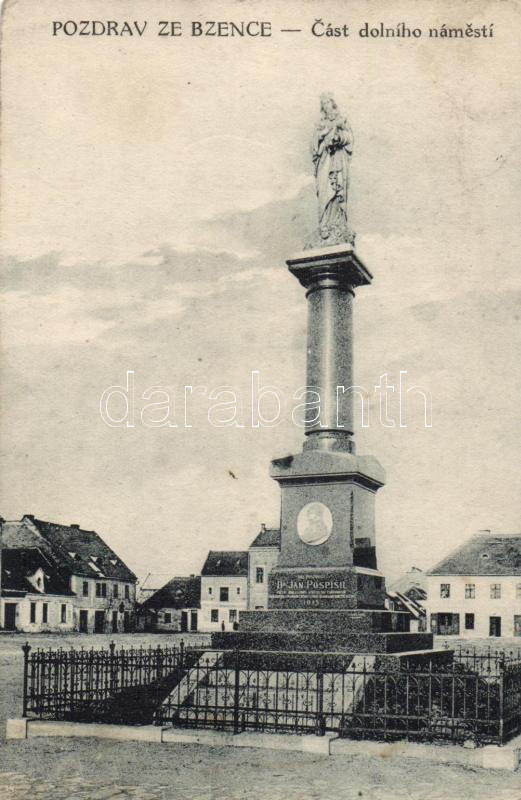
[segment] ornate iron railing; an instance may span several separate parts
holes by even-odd
[[[166,725],[227,730],[285,731],[323,735],[328,730],[344,737],[388,740],[443,741],[502,744],[521,731],[521,660],[496,653],[458,652],[453,663],[396,661],[392,664],[375,656],[338,653],[253,651],[179,647],[117,650],[112,644],[108,650],[35,650],[24,646],[24,715],[42,718]]]
[[[46,719],[139,723],[151,721],[156,706],[180,677],[180,664],[184,663],[185,658],[183,642],[179,647],[135,648],[117,649],[112,642],[108,649],[41,649],[33,650],[28,643],[23,647],[24,663],[23,715]]]

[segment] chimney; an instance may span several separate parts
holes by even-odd
[[[75,529],[78,529],[78,531],[80,527],[79,524],[73,523],[68,527]]]
[[[263,522],[260,527],[261,527],[261,532],[265,532],[266,530],[266,524]]]
[[[26,514],[25,513],[24,518],[28,519],[33,522],[34,522],[35,516],[32,514]]]

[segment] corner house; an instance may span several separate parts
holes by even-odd
[[[248,591],[248,551],[210,551],[203,567],[201,575],[201,603],[199,631],[229,631],[234,629],[238,623],[239,611],[247,609]]]
[[[488,531],[474,535],[463,545],[427,572],[427,599],[425,603],[432,633],[439,635],[455,635],[466,638],[497,637],[521,637],[521,534],[493,534]]]

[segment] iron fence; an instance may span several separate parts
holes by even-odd
[[[327,730],[348,738],[371,738],[387,740],[443,741],[460,742],[471,740],[477,744],[502,743],[521,730],[521,663],[481,658],[478,654],[470,666],[470,653],[466,663],[457,659],[450,663],[405,663],[397,671],[381,665],[375,656],[354,656],[341,653],[282,653],[251,651],[201,651],[192,654],[193,662],[183,673],[183,677],[162,704],[156,715],[157,724],[200,728],[207,727],[238,732],[244,730],[266,730],[324,734]]]
[[[170,647],[117,649],[112,642],[108,649],[83,649],[33,650],[28,643],[23,647],[24,657],[23,714],[43,719],[108,721],[135,723],[151,721],[155,706],[171,689],[180,676],[180,666],[185,660],[183,643],[178,647]]]
[[[35,650],[24,646],[24,716],[55,719],[166,725],[227,730],[287,731],[322,735],[329,730],[343,737],[397,740],[503,743],[521,731],[521,660],[461,649],[451,663],[402,661],[398,669],[372,655],[350,655],[345,653],[220,650],[182,646],[116,650],[114,644],[105,650]]]

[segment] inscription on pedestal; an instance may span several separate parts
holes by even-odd
[[[278,574],[271,574],[269,580],[269,607],[274,608],[332,608],[350,605],[349,600],[354,594],[356,590],[356,578],[343,571],[322,571],[314,573],[306,571],[302,573]]]

